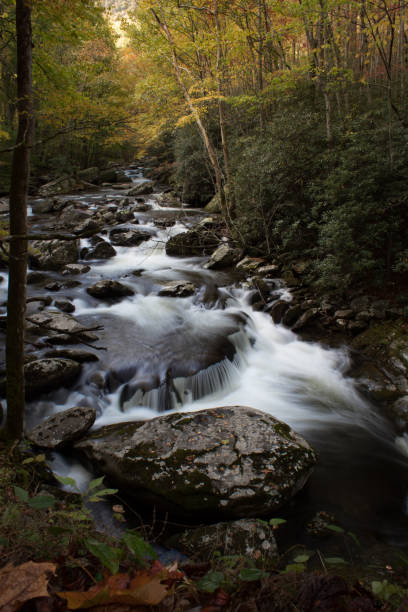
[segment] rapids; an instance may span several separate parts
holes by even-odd
[[[108,261],[90,261],[91,268],[78,287],[62,290],[51,297],[69,298],[75,306],[74,316],[87,326],[102,325],[97,346],[98,363],[85,364],[81,379],[69,390],[59,390],[30,403],[27,416],[29,428],[54,413],[79,404],[95,406],[99,415],[94,427],[121,421],[153,418],[164,410],[191,411],[225,405],[247,405],[268,413],[289,424],[315,446],[319,454],[318,465],[307,487],[286,511],[304,522],[321,510],[331,511],[352,530],[377,533],[398,544],[408,544],[407,496],[408,486],[408,460],[400,440],[396,443],[393,428],[357,391],[353,380],[346,376],[350,357],[345,349],[327,349],[316,343],[302,341],[291,331],[274,323],[266,312],[255,311],[251,305],[252,290],[228,274],[203,269],[206,258],[180,258],[166,256],[165,243],[169,236],[182,231],[202,217],[201,211],[162,208],[154,196],[145,198],[152,210],[135,214],[138,229],[150,231],[151,239],[136,247],[116,247],[117,255]],[[86,287],[102,279],[116,279],[132,287],[134,295],[118,301],[99,301],[86,294]],[[186,280],[194,283],[196,290],[193,296],[180,298],[158,296],[163,284],[173,280]],[[57,456],[53,466],[60,474],[69,474],[84,484],[89,477],[86,471],[70,458]],[[103,195],[110,201],[123,198],[122,192],[107,191],[74,197],[94,209]],[[290,300],[290,295],[279,280],[270,281],[270,301],[280,298]],[[166,216],[177,215],[176,225],[162,229],[154,224],[163,212]],[[135,184],[144,181],[140,169],[127,171]],[[29,286],[30,295],[45,294],[42,288]],[[62,280],[58,273],[49,273],[48,277]],[[0,288],[4,295],[6,282]],[[128,221],[123,227],[133,227]]]

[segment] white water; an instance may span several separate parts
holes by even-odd
[[[169,236],[186,230],[182,222],[164,230],[156,230],[146,214],[140,216],[140,224],[133,229],[146,229],[154,233],[151,239],[134,248],[116,247],[117,255],[110,260],[90,262],[92,268],[86,277],[85,286],[106,278],[113,278],[133,287],[135,295],[111,304],[93,299],[81,287],[72,292],[75,316],[86,324],[102,323],[104,327],[99,343],[109,349],[98,354],[100,362],[84,366],[84,375],[73,391],[37,402],[30,410],[34,420],[41,420],[50,414],[83,403],[91,403],[98,408],[99,415],[94,427],[121,421],[150,419],[157,416],[170,395],[173,410],[192,411],[224,405],[248,405],[270,414],[287,423],[317,446],[323,457],[315,474],[326,465],[331,474],[320,478],[319,492],[328,490],[326,504],[336,495],[349,497],[351,515],[357,503],[353,499],[356,491],[380,487],[379,482],[387,482],[388,476],[379,472],[394,469],[380,466],[385,458],[407,469],[407,441],[402,437],[395,440],[389,426],[371,405],[358,394],[354,382],[346,376],[349,364],[347,350],[326,349],[316,343],[304,342],[288,329],[275,324],[267,313],[254,311],[250,304],[251,290],[235,287],[226,275],[202,269],[203,258],[167,257],[164,245]],[[164,283],[172,280],[189,280],[196,285],[195,295],[187,298],[170,298],[157,295]],[[96,388],[90,382],[92,373],[98,370],[105,375],[128,367],[130,374],[112,390]],[[59,473],[73,477],[85,488],[90,476],[79,464],[56,458],[55,469]],[[270,282],[275,298],[291,299],[290,293],[280,282]],[[185,375],[176,375],[169,388],[166,374],[185,370]],[[407,483],[398,481],[403,498]],[[149,201],[156,210],[161,208],[152,197]],[[231,355],[228,348],[231,344],[235,349]],[[142,178],[136,174],[135,183]]]

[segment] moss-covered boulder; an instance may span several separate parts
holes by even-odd
[[[351,374],[357,378],[363,391],[367,393],[371,399],[388,403],[408,394],[408,324],[407,319],[381,320],[377,323],[372,322],[369,328],[354,338],[352,346],[355,352],[355,363]]]
[[[175,413],[162,416],[143,423],[123,423],[106,427],[75,445],[98,469],[107,475],[119,486],[147,501],[158,503],[171,511],[186,514],[206,513],[210,515],[240,518],[264,515],[278,509],[286,503],[304,486],[316,461],[315,453],[306,441],[286,424],[262,412],[248,407],[235,406],[204,410],[193,413]]]
[[[96,418],[96,410],[88,406],[78,406],[64,411],[50,417],[30,431],[27,436],[30,441],[36,445],[43,448],[54,449],[60,448],[67,445],[71,442],[80,438],[88,431],[93,424]]]

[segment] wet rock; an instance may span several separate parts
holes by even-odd
[[[127,192],[128,197],[129,196],[133,196],[146,195],[153,193],[153,183],[149,181],[150,182],[145,182],[135,186]]]
[[[368,329],[357,335],[350,344],[356,352],[356,363],[351,373],[355,377],[359,379],[359,383],[363,391],[372,399],[376,401],[386,401],[395,400],[404,395],[408,395],[408,368],[407,364],[408,346],[408,333],[404,319],[386,321],[373,321]]]
[[[73,317],[67,314],[64,314],[60,312],[54,312],[48,311],[32,315],[28,319],[28,323],[27,325],[31,331],[36,331],[40,334],[44,334],[50,331],[54,331],[60,333],[77,334],[81,334],[86,328]]]
[[[393,403],[390,408],[390,413],[394,421],[398,428],[401,433],[408,433],[408,395],[405,395]]]
[[[90,183],[95,183],[97,180],[99,176],[99,168],[97,167],[91,167],[79,171],[77,176],[81,179]]]
[[[92,426],[96,418],[96,413],[95,408],[78,406],[67,410],[50,417],[30,431],[27,436],[30,441],[41,448],[54,449],[59,449],[81,438]]]
[[[104,223],[102,219],[94,218],[86,219],[81,222],[75,224],[72,230],[76,235],[82,234],[87,235],[92,232],[99,231],[103,227]]]
[[[100,171],[97,181],[98,184],[109,183],[115,183],[117,182],[117,178],[116,171],[114,168],[110,168]]]
[[[133,210],[132,210],[128,208],[128,209],[119,210],[116,214],[116,222],[119,223],[124,223],[131,220],[135,223],[137,223],[137,222],[134,218],[134,214]]]
[[[151,205],[144,202],[142,202],[138,201],[138,204],[133,208],[134,212],[141,212],[141,213],[149,211],[152,207]]]
[[[174,193],[170,192],[162,192],[164,193],[157,194],[155,197],[156,201],[161,205],[159,206],[166,207],[179,208],[181,207],[181,203]]]
[[[152,237],[152,234],[146,231],[139,230],[125,229],[118,228],[111,231],[110,234],[110,238],[113,244],[119,246],[138,246],[142,242],[148,240]]]
[[[45,356],[48,358],[56,358],[69,359],[75,361],[79,363],[90,362],[94,362],[99,360],[98,356],[95,353],[81,349],[55,349],[47,352]]]
[[[242,519],[235,521],[220,523],[187,530],[181,534],[175,535],[166,543],[169,547],[173,547],[191,557],[203,561],[210,561],[214,559],[214,553],[218,552],[223,556],[231,556],[235,555],[242,556],[248,559],[262,557],[263,561],[275,559],[279,556],[277,545],[272,528],[266,522],[255,519]]]
[[[45,285],[45,289],[46,289],[51,292],[57,292],[62,288],[62,284],[57,281],[53,281]]]
[[[294,306],[290,306],[288,310],[285,313],[282,320],[283,325],[287,327],[292,327],[296,322],[303,314],[303,311],[300,305],[296,304]]]
[[[24,371],[27,396],[30,398],[47,391],[72,384],[80,374],[81,370],[81,365],[73,360],[56,358],[46,358],[33,361],[24,366]]]
[[[82,264],[67,264],[62,271],[62,275],[71,275],[69,274],[75,275],[84,274],[90,271],[91,269],[92,268],[88,265]]]
[[[83,257],[85,260],[100,259],[108,259],[116,255],[116,251],[112,245],[108,242],[102,239],[86,252]]]
[[[203,230],[201,231],[194,229],[173,236],[166,242],[166,254],[176,256],[199,256],[210,255],[218,243],[218,239],[212,232]]]
[[[203,267],[206,269],[219,269],[233,265],[238,258],[236,251],[226,244],[221,244],[211,255],[209,261],[205,263]]]
[[[28,273],[27,280],[27,284],[30,285],[39,284],[47,280],[48,276],[44,273],[35,271],[32,271]]]
[[[8,214],[9,212],[9,203],[4,200],[0,200],[0,215]]]
[[[288,302],[284,300],[277,300],[273,305],[270,310],[270,314],[274,322],[274,323],[278,324],[281,323],[283,316],[290,306],[290,302]]]
[[[55,207],[57,200],[53,199],[45,199],[45,200],[33,202],[31,203],[33,214],[37,215],[38,214],[48,214],[57,211]]]
[[[118,298],[126,296],[134,295],[134,291],[132,288],[117,281],[108,279],[110,280],[102,280],[87,288],[87,293],[92,296],[99,299],[114,298]]]
[[[44,270],[59,270],[68,264],[77,262],[79,254],[79,240],[65,241],[54,240],[50,241],[32,241],[30,251],[29,260],[32,267]]]
[[[316,317],[318,313],[318,309],[316,308],[311,308],[302,314],[301,316],[292,327],[292,331],[297,331],[303,329],[309,325]]]
[[[354,313],[355,312],[351,309],[345,309],[341,310],[337,310],[334,314],[334,317],[337,319],[350,319],[353,317]]]
[[[75,307],[70,301],[66,300],[56,300],[55,302],[55,306],[60,310],[65,313],[71,313],[75,311]]]
[[[54,195],[72,193],[72,192],[81,191],[87,190],[95,186],[85,181],[71,177],[61,177],[50,182],[44,185],[40,188],[38,192],[40,196],[47,197]]]
[[[251,272],[257,270],[264,264],[265,264],[265,260],[261,258],[257,258],[245,257],[236,264],[236,268],[239,269],[246,271],[250,271]]]
[[[91,217],[91,213],[88,211],[80,207],[76,202],[64,208],[58,219],[59,225],[65,229],[69,229],[72,230],[76,229],[78,225],[85,221],[89,221]]]
[[[116,182],[119,183],[131,183],[132,181],[126,173],[122,170],[116,170]]]
[[[179,281],[172,281],[166,284],[159,292],[159,296],[178,297],[185,297],[193,294],[195,290],[194,284],[188,281],[181,280]]]
[[[201,512],[212,515],[240,518],[263,515],[275,511],[289,501],[305,484],[316,461],[315,453],[304,439],[287,425],[269,415],[247,407],[236,406],[206,410],[185,414],[175,413],[161,416],[144,423],[124,423],[105,427],[77,444],[76,448],[117,484],[145,501],[159,502],[170,510],[185,514]]]

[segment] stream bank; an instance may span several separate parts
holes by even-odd
[[[209,257],[221,241],[227,255],[222,225],[202,211],[175,207],[172,195],[139,192],[155,189],[143,179],[139,168],[126,170],[133,181],[126,189],[106,186],[100,190],[32,202],[31,230],[93,231],[95,235],[68,246],[56,243],[50,248],[35,244],[31,257],[27,335],[29,345],[27,370],[39,361],[56,368],[57,380],[50,389],[50,369],[44,370],[40,387],[38,369],[31,375],[37,386],[28,402],[28,424],[30,428],[49,416],[81,404],[96,411],[96,428],[114,423],[152,419],[162,412],[195,412],[225,406],[248,405],[273,415],[300,432],[319,452],[319,461],[306,489],[278,513],[288,521],[286,542],[310,542],[306,527],[324,511],[359,537],[384,539],[404,546],[407,542],[406,495],[407,476],[406,459],[395,444],[395,429],[359,393],[349,375],[351,363],[346,349],[331,350],[301,339],[286,326],[276,325],[270,315],[279,306],[285,317],[299,303],[301,309],[290,325],[315,308],[300,282],[289,291],[281,281],[279,264],[258,259],[242,264],[242,253],[233,253],[233,261],[241,260],[237,268]],[[66,450],[64,474],[86,483],[90,476],[74,462]],[[198,251],[175,253],[175,243],[198,247],[196,237],[200,236]],[[71,365],[63,381],[57,364]],[[294,329],[308,331],[307,324]]]

